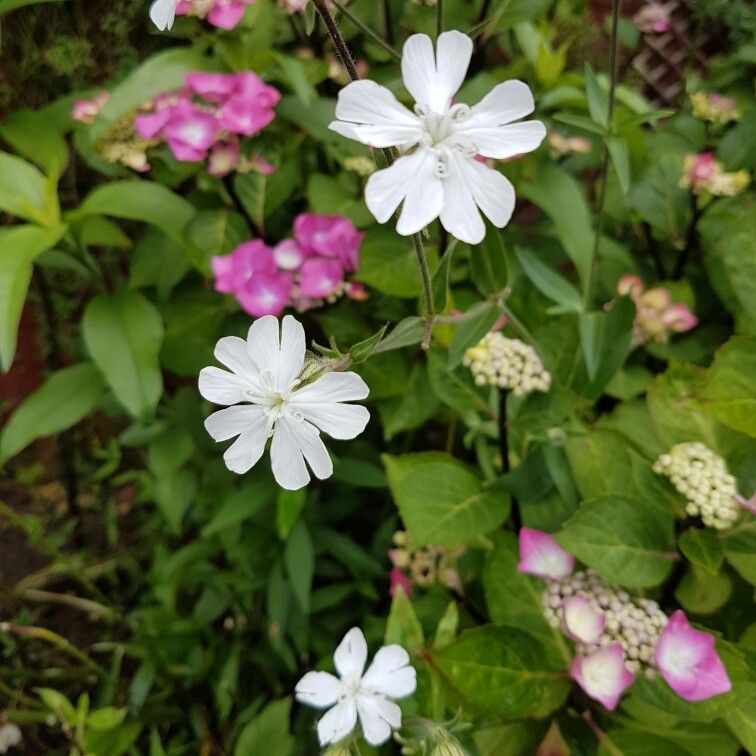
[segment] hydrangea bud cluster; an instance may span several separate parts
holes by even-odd
[[[723,96],[714,92],[711,93],[697,92],[691,95],[692,111],[694,116],[700,119],[719,124],[725,124],[730,122],[739,120],[741,115],[733,98]]]
[[[226,74],[195,72],[185,76],[185,88],[176,92],[161,94],[141,109],[133,124],[137,136],[150,146],[156,146],[165,141],[177,160],[193,162],[208,161],[208,173],[222,177],[233,171],[255,171],[266,174],[272,172],[272,166],[258,159],[241,157],[240,138],[254,135],[273,120],[275,115],[273,109],[280,99],[280,93],[274,88],[267,85],[253,72]]]
[[[462,590],[461,578],[456,568],[456,561],[465,551],[465,546],[426,545],[416,549],[412,549],[411,534],[405,531],[397,531],[392,538],[396,548],[389,550],[388,555],[393,567],[391,574],[391,594],[393,594],[399,584],[409,596],[413,584],[426,588],[438,583],[461,594]]]
[[[689,442],[674,445],[668,453],[661,455],[653,465],[653,470],[668,477],[677,490],[687,499],[686,512],[693,517],[700,516],[705,526],[726,530],[739,517],[740,509],[738,502],[735,477],[727,472],[725,461],[702,443],[698,442]]]
[[[679,182],[680,187],[690,189],[693,194],[697,195],[706,192],[714,196],[735,196],[744,190],[750,183],[750,176],[747,170],[740,170],[736,172],[725,172],[720,162],[716,160],[714,154],[710,152],[696,154],[687,154],[684,159],[683,174]]]
[[[551,384],[551,375],[544,367],[540,358],[532,347],[517,339],[509,339],[499,332],[493,331],[487,334],[477,345],[468,349],[463,357],[463,364],[469,367],[473,374],[477,385],[495,385],[502,389],[510,389],[515,396],[522,396],[534,391],[548,392]]]
[[[670,333],[685,332],[695,327],[698,321],[687,306],[679,303],[672,304],[670,291],[662,287],[655,287],[647,290],[639,277],[629,274],[621,277],[617,284],[617,293],[630,296],[636,305],[636,314],[633,326],[632,349],[650,341],[667,343]]]
[[[179,0],[176,4],[176,15],[187,15],[207,20],[213,26],[227,30],[233,29],[243,17],[246,5],[253,4],[257,0]]]
[[[548,139],[552,158],[556,158],[574,154],[584,154],[590,152],[592,147],[592,143],[590,139],[586,137],[576,136],[568,137],[558,130],[554,130],[548,133]]]
[[[255,317],[280,314],[287,305],[300,312],[320,306],[325,302],[333,302],[343,294],[355,299],[363,299],[367,296],[362,285],[344,280],[347,274],[356,270],[359,262],[359,248],[364,234],[356,230],[348,218],[337,216],[301,214],[294,221],[294,239],[286,239],[271,248],[261,240],[251,240],[236,247],[229,255],[213,257],[211,263],[217,291],[234,295],[243,309]]]
[[[632,20],[636,27],[642,32],[646,34],[658,34],[667,32],[670,28],[670,14],[664,4],[656,2],[652,2],[642,7],[633,17]]]
[[[576,596],[584,597],[589,607],[604,618],[604,629],[594,642],[582,642],[572,635],[577,645],[578,653],[586,656],[603,647],[617,642],[622,646],[624,666],[634,674],[642,673],[649,679],[653,679],[657,673],[654,651],[659,636],[667,621],[667,617],[655,601],[634,597],[620,587],[607,583],[593,570],[576,572],[558,581],[549,581],[543,595],[544,613],[550,625],[555,628],[570,628],[565,618],[565,602]]]

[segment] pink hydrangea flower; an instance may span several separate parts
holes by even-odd
[[[287,305],[292,291],[293,279],[291,274],[287,273],[275,272],[277,273],[258,273],[254,275],[240,288],[235,292],[237,299],[244,310],[255,317],[280,314]]]
[[[187,161],[197,161],[205,159],[208,149],[214,144],[220,127],[218,121],[215,116],[200,110],[189,101],[183,101],[171,109],[169,118],[163,129],[163,133],[172,152],[178,160]]]
[[[277,272],[272,251],[262,240],[251,240],[236,247],[229,255],[211,257],[211,266],[215,279],[215,290],[224,293],[235,293],[239,290],[251,279],[254,274],[271,274]]]
[[[401,587],[406,595],[409,596],[412,592],[412,585],[408,576],[397,567],[393,567],[390,572],[390,585],[389,594],[393,597],[398,587]]]
[[[606,622],[605,616],[591,607],[585,597],[581,595],[576,595],[565,600],[563,604],[563,629],[568,636],[579,643],[588,644],[597,642],[604,630]]]
[[[291,271],[298,270],[302,265],[305,259],[305,254],[298,243],[292,239],[285,239],[274,247],[273,252],[274,259],[277,266],[280,270]]]
[[[89,124],[93,122],[95,118],[110,98],[110,92],[106,91],[102,91],[96,95],[90,100],[75,100],[72,111],[71,118],[76,121]]]
[[[731,684],[725,668],[715,649],[715,638],[710,634],[692,628],[682,610],[677,610],[669,619],[658,640],[655,651],[655,659],[662,676],[676,694],[687,701],[700,701],[731,690]]]
[[[356,230],[349,219],[341,216],[319,215],[306,213],[298,216],[294,224],[294,235],[305,250],[328,257],[337,257],[345,270],[350,271],[355,270],[359,262],[358,253],[364,234]]]
[[[192,93],[200,96],[209,102],[216,103],[223,103],[235,92],[239,85],[238,75],[231,74],[208,73],[199,71],[185,75],[185,83]]]
[[[561,579],[571,574],[574,567],[575,557],[564,551],[556,542],[550,534],[538,530],[522,527],[519,536],[520,561],[517,568],[520,572],[537,576],[546,579]]]
[[[231,30],[238,24],[244,14],[245,6],[256,2],[256,0],[178,0],[176,7],[176,15],[190,15],[205,19],[212,25],[225,30]]]
[[[312,258],[305,261],[301,267],[300,288],[303,294],[314,299],[324,299],[331,295],[338,287],[343,280],[344,272],[338,260],[319,258]]]
[[[634,676],[624,665],[623,651],[621,643],[611,643],[586,656],[578,655],[573,660],[571,668],[571,676],[590,697],[598,701],[606,708],[611,711],[615,709],[620,698],[625,689],[633,682]]]
[[[234,142],[223,143],[219,142],[213,146],[208,157],[208,173],[215,176],[222,177],[227,175],[234,170],[238,163],[240,158],[240,149],[238,143]]]

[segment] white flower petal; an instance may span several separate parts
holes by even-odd
[[[496,227],[502,228],[509,222],[515,206],[515,193],[512,184],[499,172],[475,160],[460,159],[458,162],[466,176],[467,183],[471,187],[474,200],[480,209]]]
[[[443,205],[443,188],[440,180],[434,173],[436,158],[434,151],[421,146],[416,152],[399,158],[393,165],[372,174],[368,180],[365,192],[366,205],[380,223],[386,222],[404,199],[405,203],[397,227],[399,234],[408,235],[419,231],[438,216]]]
[[[333,475],[333,465],[331,459],[316,427],[306,420],[301,423],[286,421],[294,431],[295,437],[306,460],[312,471],[318,479],[325,479]]]
[[[397,644],[393,644],[382,648],[376,653],[373,661],[362,679],[362,686],[374,692],[396,699],[411,695],[416,690],[416,671],[410,664],[410,657],[406,650]]]
[[[370,418],[370,412],[364,407],[359,405],[339,404],[309,404],[305,408],[292,403],[293,407],[304,413],[305,419],[335,439],[353,439],[364,430]]]
[[[204,398],[216,404],[225,405],[237,404],[244,401],[243,391],[251,386],[249,382],[238,376],[216,367],[207,367],[200,370],[199,381],[199,391]]]
[[[486,234],[485,225],[474,200],[472,187],[468,185],[467,176],[460,165],[468,159],[449,160],[449,174],[444,180],[444,203],[440,218],[441,223],[445,229],[459,240],[472,244],[479,244]]]
[[[149,11],[149,15],[152,21],[159,30],[171,29],[175,19],[175,15],[177,0],[155,0],[150,7]]]
[[[347,137],[375,147],[410,146],[418,142],[423,131],[420,119],[399,102],[390,90],[370,80],[362,80],[350,83],[339,92],[336,113],[337,121],[330,123],[329,128]]]
[[[233,336],[221,338],[217,343],[214,352],[216,359],[237,375],[254,380],[257,378],[257,371],[254,364],[251,360],[247,348],[247,342],[243,339]]]
[[[534,100],[530,89],[527,84],[518,80],[510,80],[497,85],[477,104],[471,108],[471,116],[463,125],[465,131],[469,128],[492,127],[503,125],[519,119],[534,111]]]
[[[279,417],[275,426],[270,450],[272,470],[277,483],[287,490],[296,490],[306,485],[310,479],[300,447],[298,440],[291,428],[293,423],[287,422],[283,417]]]
[[[303,366],[306,349],[305,335],[303,325],[290,315],[283,318],[279,362],[277,380],[280,391],[288,389],[301,371]]]
[[[320,671],[310,671],[297,684],[295,688],[295,697],[300,702],[318,708],[324,708],[332,706],[338,701],[344,691],[343,683],[332,674]]]
[[[320,745],[325,745],[338,742],[352,732],[357,722],[357,714],[355,701],[348,697],[343,699],[320,719],[317,729]]]
[[[313,382],[296,391],[291,397],[302,410],[304,405],[341,402],[365,399],[369,393],[369,388],[363,379],[357,374],[353,372],[331,372],[323,375]]]
[[[334,653],[334,663],[337,671],[342,678],[355,678],[361,676],[367,660],[368,651],[366,642],[363,633],[359,628],[355,627],[348,631]]]
[[[376,746],[386,742],[391,736],[392,728],[399,728],[401,724],[401,710],[399,706],[381,696],[374,696],[362,693],[357,697],[357,709],[365,740],[370,744]]]
[[[254,417],[252,423],[225,452],[223,456],[225,464],[230,471],[239,474],[245,474],[258,462],[265,448],[267,437],[267,418],[261,412],[258,416]]]
[[[279,347],[279,324],[277,318],[271,315],[266,315],[254,321],[250,327],[247,337],[247,352],[258,373],[269,369],[275,376],[278,370],[280,352]]]
[[[475,145],[479,154],[489,158],[504,159],[533,151],[540,145],[546,135],[545,126],[539,121],[528,121],[521,123],[501,126],[474,128],[464,128],[464,134],[470,138]]]
[[[242,405],[227,408],[213,413],[206,419],[204,424],[206,429],[213,439],[218,442],[225,441],[241,434],[248,430],[253,426],[257,426],[262,419],[262,433],[265,434],[265,416],[262,407],[255,405]]]
[[[402,75],[405,86],[417,103],[426,106],[435,113],[444,114],[450,106],[451,100],[463,82],[472,54],[473,45],[469,37],[457,31],[451,31],[440,35],[437,41],[437,53],[434,57],[433,45],[428,35],[418,34],[410,36],[403,47],[401,63]]]

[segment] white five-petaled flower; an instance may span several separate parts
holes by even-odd
[[[416,674],[406,650],[395,644],[383,647],[377,652],[371,665],[363,675],[368,653],[367,645],[363,634],[359,628],[351,628],[334,653],[334,661],[339,677],[326,672],[308,672],[298,683],[295,689],[296,699],[300,702],[318,708],[329,708],[319,722],[317,729],[321,745],[338,742],[352,732],[359,718],[365,740],[372,745],[379,745],[390,738],[392,730],[401,727],[401,708],[389,699],[399,699],[412,694],[416,687]]]
[[[154,0],[149,10],[150,19],[161,32],[167,29],[171,29],[175,19],[177,0]]]
[[[498,227],[506,226],[514,207],[515,198],[513,186],[502,174],[478,161],[475,156],[504,159],[536,149],[546,135],[545,126],[537,120],[511,124],[534,110],[534,101],[528,85],[516,80],[500,83],[474,107],[451,101],[462,84],[471,58],[473,46],[469,37],[456,30],[439,35],[435,57],[430,37],[421,34],[410,36],[404,45],[401,66],[404,85],[416,101],[413,114],[389,90],[369,80],[351,82],[339,94],[335,121],[330,124],[331,129],[347,137],[377,148],[397,147],[403,155],[391,166],[372,174],[367,183],[365,197],[367,206],[379,222],[385,223],[403,200],[397,231],[404,235],[416,234],[438,216],[445,229],[462,241],[478,244],[485,236],[485,227],[478,208]]]
[[[288,314],[283,320],[280,341],[278,320],[272,316],[259,317],[251,326],[246,340],[232,336],[219,339],[214,356],[232,372],[215,367],[203,368],[199,378],[199,390],[203,397],[216,404],[233,405],[212,414],[205,422],[206,429],[217,442],[239,437],[226,451],[223,458],[229,470],[241,474],[247,472],[261,457],[268,438],[272,436],[270,452],[273,472],[277,482],[286,489],[297,490],[310,481],[305,459],[318,479],[328,478],[333,472],[332,462],[319,434],[319,429],[338,439],[352,439],[364,429],[369,419],[366,407],[341,403],[365,398],[370,391],[362,378],[353,372],[326,373],[309,382],[300,380],[306,350],[304,328]]]

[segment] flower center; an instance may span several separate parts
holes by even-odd
[[[463,103],[456,103],[444,114],[439,114],[429,110],[425,105],[415,104],[415,112],[422,120],[425,132],[419,144],[435,149],[436,157],[436,165],[433,171],[438,178],[447,178],[451,172],[450,165],[455,153],[460,153],[468,158],[472,158],[479,152],[472,140],[465,134],[461,125],[471,117],[471,108]]]
[[[301,382],[297,378],[289,387],[283,390],[278,390],[271,370],[265,370],[259,374],[259,387],[245,389],[242,394],[249,401],[255,404],[261,405],[267,418],[268,435],[272,435],[276,420],[282,415],[296,422],[304,422],[302,413],[292,408],[289,403],[292,393]]]

